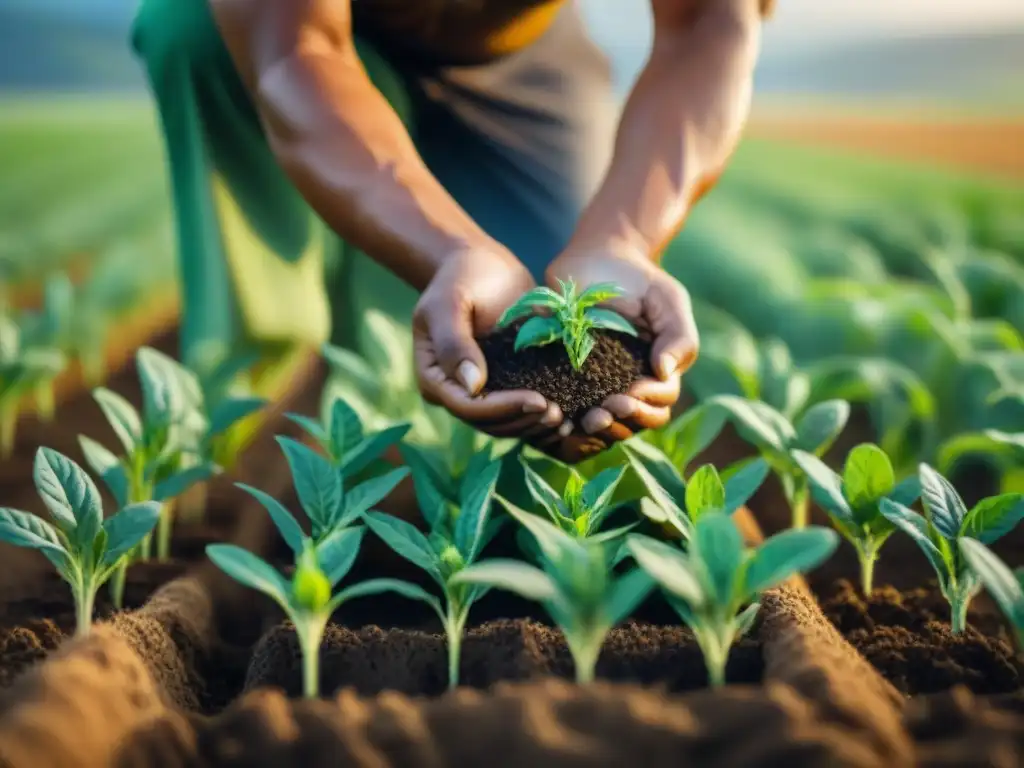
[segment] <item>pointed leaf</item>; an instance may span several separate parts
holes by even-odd
[[[185,396],[172,368],[173,362],[167,356],[150,347],[142,347],[137,351],[136,360],[143,396],[143,412],[147,426],[168,425],[184,410]]]
[[[67,457],[49,448],[41,447],[36,454],[33,474],[36,487],[43,501],[60,528],[69,534],[75,531],[75,540],[81,545],[89,545],[102,524],[103,517],[100,494],[92,480],[80,466]]]
[[[523,469],[526,487],[534,501],[546,511],[553,521],[564,516],[562,499],[561,495],[553,489],[542,476],[531,467],[525,458],[520,458],[520,464]]]
[[[797,433],[797,447],[819,456],[827,450],[845,427],[850,415],[850,404],[842,400],[829,400],[815,405],[807,410],[796,425]]]
[[[171,500],[180,495],[196,484],[204,482],[219,473],[220,469],[214,464],[208,462],[198,465],[189,467],[168,477],[155,485],[153,493],[153,500],[162,502]]]
[[[726,605],[730,602],[744,556],[744,547],[742,537],[735,523],[731,517],[720,512],[711,512],[703,515],[696,523],[693,543],[694,549],[707,570],[719,604]]]
[[[696,521],[705,513],[716,510],[720,511],[724,510],[726,499],[725,487],[720,478],[716,469],[709,463],[700,467],[689,480],[686,486],[685,499],[686,509],[691,519]]]
[[[740,431],[746,431],[756,444],[780,453],[785,453],[791,441],[795,439],[796,434],[782,416],[765,404],[759,404],[734,395],[718,395],[705,401],[705,405],[723,407],[736,423]]]
[[[511,515],[532,534],[545,559],[555,562],[559,560],[566,549],[573,541],[564,531],[539,516],[528,513],[502,497],[497,495],[495,498],[504,506],[507,512]]]
[[[534,316],[524,323],[517,334],[514,344],[514,351],[519,351],[525,348],[535,346],[542,346],[553,342],[559,339],[562,329],[561,324],[556,318],[548,317]]]
[[[345,400],[339,397],[331,405],[330,437],[331,453],[336,457],[341,458],[360,444],[364,438],[362,424],[358,414]]]
[[[907,507],[911,506],[921,497],[921,485],[919,477],[915,475],[909,477],[897,484],[891,492],[886,496],[892,501]]]
[[[289,465],[300,504],[314,526],[314,535],[318,535],[317,529],[326,529],[339,513],[343,493],[341,476],[328,459],[310,448],[292,439],[278,436],[276,440],[283,450]]]
[[[135,547],[147,535],[153,531],[161,515],[161,505],[157,502],[151,501],[126,506],[114,515],[105,520],[102,527],[106,534],[106,546],[101,562],[102,567],[112,566],[125,554]]]
[[[375,578],[353,585],[340,592],[332,602],[332,608],[356,598],[392,592],[407,598],[424,602],[430,606],[440,618],[444,619],[444,611],[438,598],[416,585],[406,581],[390,578]]]
[[[1015,528],[1024,516],[1024,493],[1010,493],[984,499],[977,504],[966,516],[961,526],[960,536],[974,538],[986,544],[991,544]]]
[[[382,512],[372,512],[367,514],[363,518],[369,528],[378,536],[397,554],[413,564],[440,579],[439,560],[427,538],[414,525]]]
[[[261,398],[251,397],[243,398],[239,397],[226,400],[215,407],[210,414],[210,421],[207,433],[212,436],[220,435],[239,422],[260,410],[265,406],[267,401]]]
[[[649,537],[635,534],[627,537],[627,547],[639,566],[655,579],[664,589],[684,600],[690,606],[698,610],[703,606],[706,600],[705,592],[700,578],[689,558],[679,549]]]
[[[762,458],[756,458],[749,462],[724,481],[725,497],[724,511],[731,514],[747,503],[763,484],[770,470],[768,465]]]
[[[235,545],[223,544],[213,544],[206,547],[207,556],[224,572],[243,585],[267,595],[287,611],[290,604],[290,586],[283,576],[269,564],[255,555]]]
[[[329,440],[327,434],[321,424],[316,420],[300,414],[292,413],[286,413],[285,417],[300,427],[321,446],[327,447]]]
[[[411,424],[401,424],[389,427],[370,435],[361,441],[357,446],[346,452],[341,461],[344,478],[353,477],[368,467],[375,461],[381,458],[388,449],[402,440],[411,428]]]
[[[748,567],[746,578],[746,594],[757,594],[784,581],[794,575],[808,572],[829,558],[838,546],[839,538],[835,531],[821,527],[814,526],[803,529],[789,529],[768,538],[756,551]]]
[[[807,476],[813,498],[823,509],[846,525],[855,525],[854,513],[843,493],[842,479],[814,454],[796,449],[791,455],[794,461]]]
[[[760,603],[755,602],[746,607],[735,619],[736,635],[737,639],[746,635],[754,625],[760,609]]]
[[[344,514],[333,524],[347,524],[361,517],[373,507],[388,496],[410,473],[409,468],[401,467],[366,481],[352,489],[344,497]]]
[[[967,510],[960,496],[949,482],[928,465],[923,464],[918,468],[922,491],[922,501],[933,525],[944,538],[952,540],[958,536],[962,524],[967,514]]]
[[[336,586],[348,573],[358,555],[365,529],[361,526],[338,529],[332,532],[316,546],[316,554],[322,569],[332,587]]]
[[[980,541],[968,538],[959,540],[959,547],[966,561],[1005,615],[1019,631],[1024,625],[1024,591],[1015,573],[993,552]]]
[[[634,439],[623,443],[624,449],[631,466],[643,484],[651,498],[664,508],[669,509],[673,506],[678,507],[685,502],[686,485],[678,471],[672,464],[668,456],[654,446],[639,440]]]
[[[143,430],[141,420],[137,411],[125,398],[105,388],[98,388],[93,391],[93,396],[127,454],[133,454],[142,441]]]
[[[672,454],[676,463],[683,471],[702,452],[708,447],[721,432],[726,420],[726,413],[721,409],[700,405],[691,408],[667,427],[665,438],[673,445]]]
[[[893,502],[888,499],[883,499],[880,503],[880,510],[884,517],[912,538],[926,556],[938,575],[943,578],[949,575],[949,567],[940,551],[932,541],[929,535],[927,522],[924,517],[902,505]]]
[[[612,584],[604,601],[604,612],[608,621],[612,626],[616,626],[633,614],[636,609],[648,596],[655,585],[655,581],[643,568],[635,568],[619,578]]]
[[[454,584],[480,584],[515,593],[527,599],[543,602],[558,598],[558,590],[554,582],[546,573],[535,567],[519,561],[504,559],[492,559],[468,566],[452,576],[450,582]]]
[[[0,506],[0,540],[15,546],[45,551],[66,557],[67,553],[55,528],[51,525],[37,516],[24,512]]]
[[[332,373],[354,386],[358,392],[367,398],[372,399],[379,394],[381,387],[381,381],[379,376],[365,360],[353,351],[340,347],[326,344],[321,347],[321,353],[332,369]]]
[[[595,328],[605,329],[637,337],[637,332],[634,326],[620,314],[611,310],[600,308],[591,308],[586,310],[585,315],[586,319],[590,321]]]
[[[558,294],[546,287],[537,287],[525,293],[511,306],[504,311],[497,324],[497,328],[504,328],[517,320],[535,313],[537,308],[545,308],[551,310],[556,310],[562,306],[563,300]]]
[[[272,521],[286,543],[297,556],[304,551],[306,537],[299,524],[291,512],[272,496],[258,489],[243,483],[236,483],[235,485],[251,495],[264,506],[270,515]]]
[[[480,552],[483,535],[492,503],[494,493],[501,467],[500,461],[493,461],[485,471],[475,478],[467,478],[466,481],[472,484],[459,511],[454,530],[454,543],[468,563],[473,562]]]
[[[403,459],[412,472],[415,496],[421,512],[431,530],[437,530],[445,521],[449,502],[443,489],[441,476],[423,448],[409,444],[403,444],[399,447]]]
[[[129,487],[128,478],[120,459],[102,445],[88,437],[80,435],[78,439],[85,461],[94,474],[100,477],[114,498],[117,508],[121,508],[127,504],[127,500]]]
[[[586,508],[592,512],[604,510],[610,505],[618,486],[626,471],[626,465],[605,469],[592,478],[584,487],[582,501]]]
[[[587,307],[591,307],[618,297],[623,295],[624,291],[621,287],[612,282],[600,282],[591,285],[578,296],[577,303],[578,306]]]

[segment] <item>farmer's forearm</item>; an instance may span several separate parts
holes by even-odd
[[[613,158],[604,181],[581,218],[570,248],[579,251],[618,249],[655,257],[678,231],[693,203],[714,183],[734,149],[749,108],[753,71],[759,46],[761,18],[758,0],[709,0],[703,9],[658,22],[657,7],[655,37],[650,58],[628,99],[620,121]],[[672,0],[659,0],[663,6]]]

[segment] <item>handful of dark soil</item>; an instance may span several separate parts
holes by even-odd
[[[654,376],[650,362],[651,342],[619,332],[604,330],[594,331],[595,346],[579,372],[574,369],[562,344],[557,342],[514,351],[514,344],[522,321],[478,340],[489,368],[484,392],[520,389],[534,390],[561,407],[565,417],[576,422],[591,408],[599,406],[609,395],[625,393],[638,378]]]

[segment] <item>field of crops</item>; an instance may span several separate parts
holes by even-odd
[[[1010,571],[1024,551],[1024,185],[751,139],[666,253],[664,264],[689,287],[702,336],[701,357],[685,381],[686,401],[674,421],[570,468],[526,443],[489,437],[423,403],[414,381],[408,323],[363,305],[357,350],[327,346],[303,359],[286,390],[264,399],[248,386],[252,358],[228,356],[191,369],[176,359],[173,243],[162,152],[148,105],[38,103],[0,110],[0,254],[4,290],[0,334],[0,764],[21,768],[49,765],[349,765],[569,765],[728,766],[1016,765],[1024,753],[1024,577]],[[570,358],[557,374],[586,397],[603,365],[588,357],[599,343],[637,359],[629,322],[602,305],[616,290],[606,285],[588,291],[530,292],[517,333]],[[564,305],[565,315],[534,311]]]

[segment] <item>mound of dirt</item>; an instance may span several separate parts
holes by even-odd
[[[488,366],[487,391],[526,389],[538,392],[561,408],[565,417],[576,422],[591,408],[598,406],[610,395],[625,393],[637,379],[653,375],[650,363],[651,342],[617,332],[603,331],[595,333],[595,346],[578,373],[571,365],[561,342],[514,351],[514,342],[521,323],[497,331],[479,341]]]

